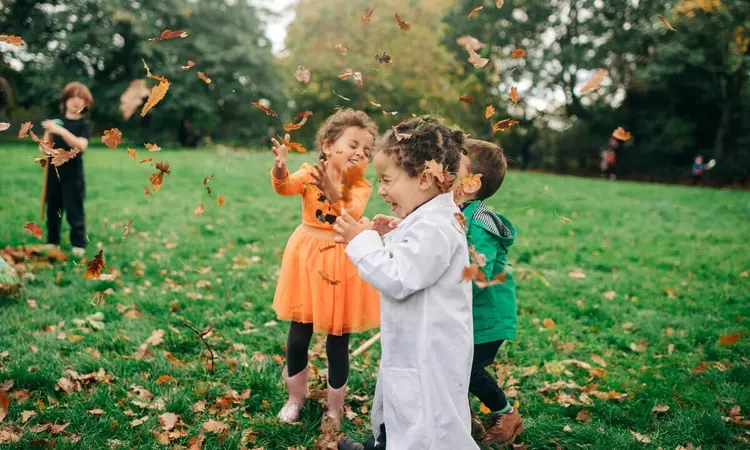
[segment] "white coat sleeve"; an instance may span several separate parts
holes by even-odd
[[[385,249],[377,232],[370,230],[361,233],[348,244],[346,252],[356,267],[361,278],[388,297],[397,300],[403,300],[413,293],[433,285],[441,278],[450,265],[452,249],[451,242],[443,229],[434,223],[422,221],[409,226],[401,240],[393,245],[390,253]]]

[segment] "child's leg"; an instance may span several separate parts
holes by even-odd
[[[349,369],[349,334],[344,334],[340,336],[328,335],[326,343],[326,348],[328,363],[328,391],[327,400],[328,406],[326,415],[338,426],[343,416],[346,391],[346,383],[348,379]]]
[[[288,400],[277,416],[280,421],[286,423],[292,423],[297,421],[308,392],[308,372],[307,368],[308,360],[307,352],[313,331],[313,325],[296,322],[291,322],[287,342],[287,365],[283,370],[282,375],[288,391]]]
[[[488,408],[493,412],[504,412],[510,407],[506,397],[502,389],[498,386],[497,382],[491,374],[486,371],[485,367],[493,363],[498,350],[504,341],[500,340],[487,343],[474,345],[474,358],[472,364],[471,375],[469,387],[469,391],[473,394]]]
[[[61,185],[54,167],[50,167],[48,175],[46,198],[47,209],[46,211],[47,233],[47,243],[55,245],[60,245],[60,232],[61,218],[63,211],[63,198],[61,190]]]
[[[73,247],[82,248],[86,248],[86,235],[84,209],[85,187],[85,182],[82,176],[78,177],[72,177],[63,181],[62,192],[65,211],[67,220],[71,227],[70,238]]]

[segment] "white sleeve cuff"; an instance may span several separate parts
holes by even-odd
[[[357,235],[355,238],[350,241],[346,248],[346,253],[355,265],[365,256],[375,251],[383,249],[383,245],[379,234],[373,230],[366,230]]]

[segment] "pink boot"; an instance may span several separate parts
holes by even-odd
[[[302,407],[308,394],[308,369],[306,368],[297,374],[291,377],[288,376],[288,367],[283,367],[282,376],[286,384],[289,396],[287,401],[278,414],[277,417],[280,422],[287,423],[293,423],[297,421]]]
[[[336,429],[338,430],[341,421],[344,415],[344,408],[346,393],[346,384],[337,389],[332,388],[328,383],[327,400],[327,409],[325,417],[329,419],[334,424]]]

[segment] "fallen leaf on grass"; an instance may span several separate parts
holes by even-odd
[[[135,419],[130,422],[130,426],[132,427],[136,427],[139,426],[149,419],[149,416],[146,415],[138,419]]]
[[[642,341],[638,343],[632,343],[628,346],[632,351],[641,353],[646,351],[648,344],[647,342],[643,341]]]
[[[546,318],[543,320],[543,324],[545,328],[552,328],[556,327],[556,326],[555,322],[551,319],[550,318]]]
[[[176,381],[175,380],[172,376],[168,375],[160,375],[156,380],[156,384],[163,384],[168,383]]]
[[[612,300],[614,299],[616,295],[615,291],[610,290],[605,292],[602,295],[606,298],[610,300]]]
[[[567,432],[571,432],[572,431],[572,427],[569,426],[571,425],[566,425],[563,427],[563,431]]]
[[[589,411],[587,410],[581,410],[577,413],[576,418],[576,420],[585,423],[590,423],[592,419],[592,417]]]
[[[179,421],[179,417],[174,413],[169,412],[159,415],[158,418],[159,423],[164,431],[169,431],[173,430]]]
[[[28,232],[34,237],[41,240],[43,232],[40,225],[37,224],[32,222],[27,222],[24,226],[24,230]]]
[[[6,391],[0,391],[0,422],[2,422],[7,415],[10,403],[10,397]]]
[[[569,273],[569,277],[575,279],[584,279],[588,276],[584,273],[582,269],[577,268],[575,269]]]
[[[738,342],[740,338],[740,334],[738,333],[735,333],[731,334],[722,336],[718,339],[718,343],[721,345],[727,346],[734,345]]]
[[[668,411],[669,411],[670,407],[669,405],[661,404],[657,404],[653,406],[652,411],[654,413],[664,413]]]
[[[651,438],[647,435],[638,433],[631,430],[630,431],[631,433],[637,441],[645,443],[651,443]]]
[[[198,207],[194,209],[193,214],[196,215],[201,215],[204,213],[205,209],[203,204],[201,203]]]
[[[91,409],[93,410],[89,410],[88,412],[93,415],[104,415],[105,413],[106,412],[102,409]]]

